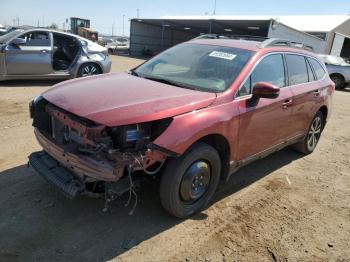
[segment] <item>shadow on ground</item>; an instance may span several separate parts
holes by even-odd
[[[148,182],[139,194],[140,200],[134,215],[129,216],[130,207],[124,207],[125,199],[113,203],[111,213],[102,213],[103,201],[101,200],[83,198],[72,201],[66,199],[50,187],[32,170],[23,165],[1,172],[0,176],[0,261],[100,261],[113,258],[144,241],[174,226],[183,221],[169,216],[161,207],[158,195],[157,185],[156,181]],[[228,183],[220,186],[214,202],[231,195],[285,165],[286,165],[302,156],[289,149],[285,149],[266,158],[243,168],[232,176]],[[206,214],[199,214],[190,219],[200,220],[205,218]]]

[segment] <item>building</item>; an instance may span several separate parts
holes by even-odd
[[[278,38],[299,42],[312,46],[315,52],[339,55],[350,57],[350,16],[327,15],[329,16],[282,16],[276,17],[264,16],[174,16],[162,17],[158,19],[132,19],[130,29],[130,53],[133,55],[141,55],[145,53],[155,54],[176,44],[189,40],[202,34],[206,34],[211,33],[215,34],[259,36],[261,37]]]

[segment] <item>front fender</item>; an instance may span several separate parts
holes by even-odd
[[[212,106],[199,110],[194,111],[174,117],[174,119],[171,124],[153,143],[181,155],[193,144],[205,136],[217,134],[224,136],[227,140],[229,142],[231,155],[229,159],[235,159],[236,147],[239,124],[239,117],[238,104],[233,102],[234,101],[222,105]]]

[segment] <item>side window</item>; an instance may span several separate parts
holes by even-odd
[[[310,65],[308,61],[306,61],[308,74],[308,78],[309,82],[311,82],[315,80],[316,80],[314,76],[313,72]]]
[[[281,54],[273,54],[275,55],[270,55],[264,58],[257,66],[254,70],[251,75],[246,81],[241,88],[238,93],[239,96],[250,95],[252,90],[256,83],[261,82],[268,82],[273,84],[279,87],[286,87],[286,82],[283,58]]]
[[[326,72],[323,67],[322,67],[318,61],[312,58],[307,58],[308,60],[311,64],[313,68],[316,75],[317,79],[318,80],[322,79],[326,73]]]
[[[291,85],[295,85],[305,83],[309,81],[308,73],[307,68],[306,62],[304,56],[298,55],[291,55],[287,54],[286,57],[286,61],[288,69],[289,79],[289,84]]]
[[[50,46],[50,42],[49,33],[45,32],[31,32],[19,37],[26,40],[26,44],[25,42],[24,46],[32,46],[34,47],[37,46]]]

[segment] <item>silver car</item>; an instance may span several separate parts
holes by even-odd
[[[0,37],[0,80],[17,79],[64,79],[106,73],[110,71],[111,67],[111,61],[108,55],[107,49],[91,41],[76,35],[47,29],[37,28],[39,29],[19,30],[15,30]]]
[[[324,62],[326,66],[331,79],[335,83],[336,87],[336,89],[344,89],[350,82],[350,64],[346,62],[343,58],[330,55],[319,55],[319,56]]]

